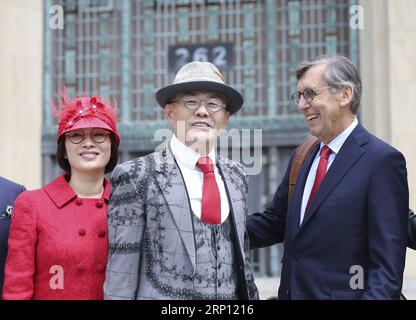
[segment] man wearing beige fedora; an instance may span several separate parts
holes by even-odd
[[[167,120],[172,126],[174,134],[169,142],[161,151],[127,162],[116,167],[111,178],[111,196],[108,215],[110,250],[107,267],[104,291],[106,299],[259,299],[249,262],[249,246],[245,226],[247,210],[246,206],[248,178],[241,164],[216,155],[215,144],[220,131],[226,127],[229,117],[242,107],[243,99],[240,93],[226,84],[219,70],[210,62],[189,62],[178,71],[173,84],[162,88],[156,92],[156,100],[163,109]]]

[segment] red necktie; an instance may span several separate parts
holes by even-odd
[[[328,160],[331,150],[327,145],[323,146],[320,152],[320,159],[316,173],[315,179],[312,190],[311,191],[310,196],[308,200],[307,207],[308,207],[319,186],[324,178],[326,172]]]
[[[210,158],[206,156],[199,159],[196,165],[204,174],[203,179],[202,201],[201,218],[202,220],[210,224],[221,224],[221,205],[219,189],[215,179],[214,168]]]

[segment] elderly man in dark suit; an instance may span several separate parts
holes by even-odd
[[[1,300],[4,278],[4,268],[8,250],[7,244],[10,225],[11,217],[12,217],[13,207],[15,200],[19,194],[26,190],[22,185],[17,184],[2,177],[0,177],[0,298]]]
[[[250,215],[246,222],[252,246],[263,247],[284,241],[284,249],[279,299],[399,299],[402,285],[407,237],[408,213],[408,190],[406,164],[403,155],[396,149],[372,135],[358,122],[356,116],[360,105],[361,83],[359,73],[347,58],[340,56],[322,56],[300,65],[297,70],[297,91],[292,97],[305,119],[311,134],[320,141],[300,170],[291,199],[288,204],[289,176],[292,160],[276,193],[264,212]]]
[[[229,116],[237,112],[243,104],[243,99],[239,92],[227,85],[218,69],[209,62],[191,62],[182,67],[178,72],[172,85],[161,88],[156,94],[157,101],[164,110],[166,118],[174,130],[174,134],[168,144],[159,151],[117,166],[111,178],[111,193],[108,216],[110,250],[104,287],[105,299],[256,299],[258,295],[249,263],[249,247],[246,227],[248,178],[242,165],[229,159],[217,156],[215,150],[215,142],[221,130],[227,126]]]

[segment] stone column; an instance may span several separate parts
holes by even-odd
[[[42,78],[43,62],[42,57],[43,39],[43,1],[11,0],[2,0],[0,4],[0,37],[1,41],[0,52],[0,95],[1,99],[0,108],[0,175],[25,185],[28,189],[38,187],[41,183],[41,130],[42,108]]]
[[[360,68],[363,81],[362,122],[369,130],[401,151],[406,158],[407,163],[410,199],[410,207],[416,210],[416,103],[415,99],[416,85],[416,0],[398,0],[394,1],[382,0],[360,0],[364,13],[364,29],[360,31]],[[404,291],[407,287],[411,297],[416,299],[416,251],[408,249],[406,265]]]

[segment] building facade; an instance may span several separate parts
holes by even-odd
[[[360,68],[364,89],[360,119],[367,128],[402,151],[407,158],[411,208],[416,208],[416,130],[412,122],[416,112],[412,98],[416,89],[416,67],[415,62],[416,40],[416,2],[412,0],[363,0],[359,1],[311,0],[203,0],[162,0],[156,1],[140,0],[64,0],[16,0],[0,2],[0,37],[7,45],[0,50],[1,87],[1,135],[0,174],[24,184],[30,189],[37,188],[60,172],[54,159],[56,122],[50,108],[51,99],[56,101],[58,90],[65,85],[69,95],[86,93],[99,94],[118,103],[120,109],[121,161],[152,152],[161,141],[155,139],[155,133],[168,128],[154,99],[155,90],[171,82],[179,65],[189,59],[214,59],[228,82],[242,92],[246,101],[244,108],[229,125],[242,134],[242,128],[249,129],[252,140],[255,129],[262,129],[262,145],[244,144],[227,146],[228,152],[249,148],[249,154],[261,156],[262,170],[251,175],[249,202],[251,211],[261,210],[270,199],[283,174],[290,152],[307,134],[307,128],[289,99],[296,83],[293,72],[297,62],[321,53],[340,53],[349,56]],[[277,246],[254,252],[256,276],[279,276],[281,248]],[[416,278],[416,254],[409,250],[406,266],[406,282]],[[59,12],[54,6],[63,7],[63,29],[53,28],[53,22]],[[357,29],[357,15],[363,19]],[[241,161],[250,168],[250,161]]]
[[[49,103],[64,85],[69,96],[82,93],[97,94],[117,102],[120,108],[121,160],[126,160],[152,152],[162,142],[158,138],[168,127],[161,108],[157,106],[154,95],[157,89],[172,82],[175,72],[185,63],[194,60],[211,61],[221,69],[227,82],[241,92],[246,100],[241,112],[231,118],[229,129],[234,129],[239,143],[234,138],[225,151],[242,162],[248,166],[254,162],[258,166],[251,169],[249,202],[251,212],[262,209],[271,198],[286,166],[291,151],[307,134],[306,124],[289,97],[296,91],[295,67],[300,61],[322,53],[340,53],[350,56],[354,62],[358,63],[358,39],[356,30],[349,28],[351,1],[324,1],[275,0],[253,1],[220,0],[194,1],[187,0],[97,1],[79,1],[67,0],[59,2],[48,0],[45,8],[58,4],[64,8],[64,28],[60,30],[45,29],[44,122],[42,137],[43,179],[48,182],[60,171],[55,162],[55,120],[51,114]],[[255,250],[253,258],[256,274],[263,276],[278,276],[280,269],[281,246]],[[254,139],[261,129],[261,139]],[[243,130],[247,138],[243,142]]]

